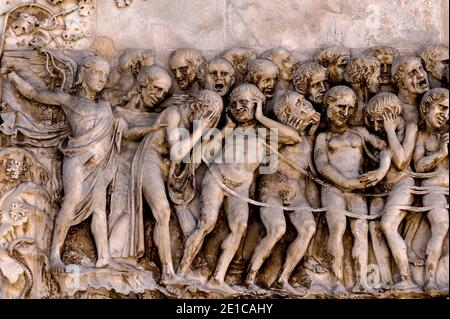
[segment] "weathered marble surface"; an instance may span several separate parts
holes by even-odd
[[[0,4],[1,43],[0,114],[0,298],[212,298],[273,297],[306,298],[426,298],[448,296],[448,80],[448,1],[324,1],[252,1],[225,0],[203,1],[38,0],[34,2],[6,0]],[[209,163],[198,153],[214,144],[205,139],[209,128],[219,128],[225,150],[234,150],[238,160]],[[275,141],[246,134],[254,129],[279,130]],[[246,136],[246,148],[235,144],[235,136]],[[173,133],[186,130],[188,139]],[[267,153],[251,153],[252,146]],[[276,165],[268,154],[276,154]],[[201,140],[203,149],[193,146]]]

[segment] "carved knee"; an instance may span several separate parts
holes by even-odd
[[[268,231],[268,235],[273,238],[277,238],[275,239],[278,240],[285,234],[286,230],[286,225],[281,223],[274,226],[269,230]]]
[[[306,237],[312,237],[316,231],[316,223],[313,221],[306,221],[303,226],[304,232]],[[345,232],[345,227],[344,230]]]
[[[168,204],[161,203],[153,212],[153,215],[157,224],[165,225],[169,224],[169,223],[171,212],[170,208]]]
[[[396,231],[398,230],[393,228],[392,222],[390,218],[382,218],[380,222],[380,227],[382,231],[387,237],[390,236],[394,235]]]
[[[230,229],[232,233],[236,234],[241,235],[244,233],[247,228],[247,221],[239,218],[237,218],[233,223],[233,225],[230,225]]]

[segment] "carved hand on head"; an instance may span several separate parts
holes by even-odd
[[[383,117],[383,121],[384,129],[387,133],[394,132],[396,132],[395,131],[397,124],[398,115],[391,113],[385,113],[381,116]]]

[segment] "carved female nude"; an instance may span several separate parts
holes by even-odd
[[[380,181],[386,174],[390,164],[390,158],[388,152],[384,151],[380,152],[380,167],[373,171],[362,174],[366,156],[362,136],[377,148],[384,146],[372,136],[362,127],[350,127],[348,122],[356,111],[356,95],[350,88],[343,86],[336,86],[329,90],[324,98],[325,113],[328,121],[328,131],[320,133],[317,137],[314,152],[314,157],[317,169],[322,176],[336,187],[322,187],[321,194],[322,207],[327,208],[326,217],[329,231],[328,250],[332,257],[332,271],[337,280],[337,285],[332,289],[336,295],[346,295],[347,291],[343,284],[343,245],[342,241],[347,221],[345,211],[363,215],[367,215],[368,211],[366,200],[363,194],[354,192],[374,185]],[[352,254],[355,262],[356,282],[353,292],[370,291],[366,278],[368,255],[368,222],[363,219],[351,219],[350,224],[354,240]]]

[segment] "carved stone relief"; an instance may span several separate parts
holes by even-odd
[[[335,46],[323,46],[299,63],[295,53],[281,47],[264,50],[236,46],[213,54],[192,48],[170,50],[164,63],[153,48],[119,48],[110,37],[92,37],[97,2],[90,0],[44,0],[31,3],[18,1],[2,15],[4,30],[1,47],[0,130],[5,137],[0,152],[0,298],[150,297],[155,298],[355,298],[438,297],[448,294],[449,277],[448,210],[448,48],[440,45],[424,46],[416,56],[404,55],[392,46],[376,46],[357,51]],[[132,1],[113,1],[119,9],[132,5]]]

